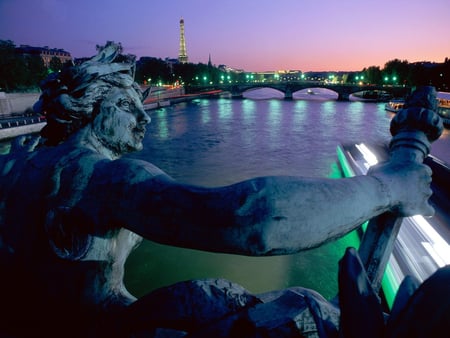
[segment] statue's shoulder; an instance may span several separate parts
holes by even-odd
[[[93,163],[105,159],[105,157],[87,148],[64,144],[61,145],[41,148],[30,154],[29,159],[31,164],[36,167],[53,167],[57,168],[74,166],[80,165],[82,163]]]
[[[156,177],[163,177],[170,179],[168,175],[156,166],[146,161],[129,158],[121,158],[116,160],[102,159],[96,162],[94,166],[90,166],[94,169],[92,172],[92,178],[91,183],[95,185],[110,184],[116,185],[119,184],[131,185],[150,180]],[[89,162],[94,158],[92,157],[85,159]]]
[[[151,163],[147,161],[131,158],[121,158],[111,162],[109,167],[114,167],[118,172],[118,174],[122,173],[130,178],[130,176],[135,178],[135,180],[144,180],[156,176],[161,176],[159,175],[168,176],[165,172],[156,166]]]

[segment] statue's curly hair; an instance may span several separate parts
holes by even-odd
[[[97,55],[77,66],[71,65],[64,68],[61,72],[50,74],[40,85],[42,93],[39,99],[33,107],[34,111],[46,116],[47,124],[41,131],[41,136],[46,139],[46,145],[56,145],[65,140],[71,135],[85,126],[93,120],[98,112],[99,106],[104,97],[113,87],[132,88],[144,99],[143,94],[138,84],[134,82],[135,64],[135,55],[124,55],[120,53],[122,49],[121,45],[109,41],[104,47],[100,47]]]

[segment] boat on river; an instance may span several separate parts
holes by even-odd
[[[392,100],[392,95],[389,93],[385,91],[379,90],[364,90],[350,95],[350,100],[352,100],[364,102],[388,102],[391,98]]]
[[[450,128],[450,93],[443,92],[439,92],[437,97],[438,103],[438,107],[437,111],[438,115],[442,118],[444,126],[447,128]]]
[[[404,107],[405,101],[404,99],[391,99],[393,100],[389,100],[385,105],[385,110],[395,113],[396,113]]]
[[[446,128],[450,128],[450,93],[444,92],[437,92],[437,112],[439,116],[443,119],[443,123]],[[399,111],[404,108],[405,100],[401,98],[397,99],[393,99],[389,101],[385,104],[385,110],[389,111],[393,113],[397,113]]]

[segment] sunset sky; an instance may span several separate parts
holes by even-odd
[[[127,0],[0,0],[0,40],[12,40],[17,46],[23,44],[61,48],[71,53],[73,57],[93,56],[96,52],[95,46],[104,44],[109,40],[121,43],[125,51],[138,57],[145,56],[178,58],[179,48],[179,20],[184,17],[186,44],[189,61],[195,63],[207,63],[210,54],[213,65],[223,64],[248,71],[288,70],[315,71],[351,71],[374,65],[382,68],[386,62],[395,58],[409,62],[424,61],[443,62],[446,57],[450,57],[450,0],[444,0],[275,0]]]

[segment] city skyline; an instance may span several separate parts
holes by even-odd
[[[161,0],[146,1],[136,0],[127,2],[112,0],[107,3],[82,0],[72,2],[57,0],[0,0],[0,40],[11,40],[17,45],[24,44],[39,47],[61,48],[71,53],[74,58],[95,56],[97,45],[103,45],[108,41],[121,42],[125,52],[141,57],[178,58],[180,34],[179,20],[184,19],[187,56],[192,63],[208,63],[209,55],[214,65],[224,64],[230,67],[250,71],[300,70],[306,71],[358,71],[371,66],[383,67],[386,62],[395,59],[417,62],[422,61],[443,62],[446,57],[450,57],[450,48],[443,35],[450,30],[448,15],[450,4],[447,0],[433,0],[363,1],[349,0],[338,2],[330,0],[308,1],[285,0],[279,1],[260,0],[216,2],[201,0],[184,1],[176,0],[169,2]]]

